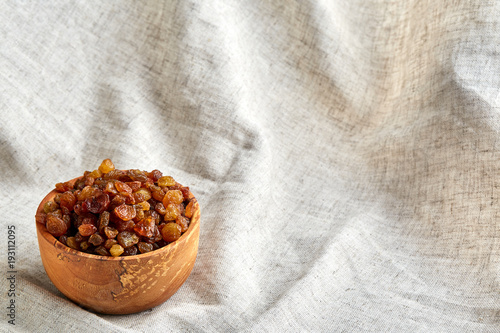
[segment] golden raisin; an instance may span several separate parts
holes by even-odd
[[[179,238],[188,228],[197,205],[196,200],[190,198],[189,188],[177,183],[171,176],[163,176],[159,169],[148,172],[135,169],[127,170],[117,170],[110,159],[106,159],[94,171],[85,171],[82,177],[74,181],[57,183],[55,188],[58,192],[52,201],[45,203],[41,212],[36,214],[36,222],[42,224],[64,244],[73,249],[100,255],[126,256],[153,251]]]
[[[167,186],[171,186],[175,185],[176,182],[175,181],[171,176],[164,176],[160,178],[159,177],[158,182],[157,180],[158,186],[162,187]]]
[[[120,219],[125,221],[133,219],[136,215],[136,211],[134,207],[126,204],[122,204],[114,209],[114,212]]]
[[[136,205],[140,205],[143,211],[148,211],[150,209],[150,205],[148,201],[142,201],[144,202],[140,202]]]
[[[179,205],[172,204],[168,204],[165,208],[164,220],[167,221],[172,221],[177,219],[177,218],[180,214],[180,210],[178,206]]]
[[[173,242],[180,238],[181,234],[181,227],[176,223],[169,222],[171,223],[166,223],[161,230],[162,238],[167,242]]]
[[[115,170],[115,166],[114,165],[110,159],[104,159],[98,169],[101,173],[108,173],[111,171]]]
[[[163,197],[162,202],[166,208],[169,204],[179,204],[183,202],[184,200],[183,193],[179,190],[170,190],[165,193],[164,199]]]
[[[110,254],[114,257],[120,256],[124,251],[124,248],[119,244],[114,244],[109,250]]]
[[[125,183],[120,181],[116,181],[115,184],[114,184],[118,192],[125,193],[132,193],[132,190],[130,186]]]
[[[148,189],[144,188],[141,188],[136,191],[133,194],[136,201],[136,202],[140,202],[147,201],[152,197],[151,193]]]
[[[186,204],[185,211],[185,216],[188,218],[192,218],[193,215],[196,207],[196,199],[191,199],[187,205]]]

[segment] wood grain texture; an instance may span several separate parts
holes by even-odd
[[[89,254],[74,250],[61,243],[49,233],[44,225],[35,222],[41,258],[46,272],[53,284],[67,297],[83,307],[96,312],[106,314],[128,314],[147,310],[164,302],[174,294],[186,280],[192,271],[196,259],[199,239],[200,207],[196,202],[196,208],[188,230],[176,241],[158,250],[133,256],[121,257],[111,257]],[[53,190],[44,198],[37,209],[37,213],[43,211],[43,205],[54,197],[57,192]]]

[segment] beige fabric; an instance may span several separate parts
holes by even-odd
[[[498,332],[500,328],[500,226],[499,222],[500,52],[499,4],[494,1],[391,1],[387,0],[249,1],[141,1],[4,1],[0,3],[0,166],[3,254],[7,249],[7,224],[17,228],[16,326],[10,325],[6,316],[0,321],[0,331],[33,332],[77,331],[128,332],[187,331],[308,332]],[[188,281],[169,301],[147,312],[126,316],[106,316],[89,313],[66,299],[47,278],[38,254],[33,214],[40,199],[57,183],[92,169],[109,156],[119,168],[159,169],[191,187],[203,210],[198,260]],[[6,312],[8,280],[0,277],[2,307]],[[8,271],[6,256],[2,257],[2,270]]]

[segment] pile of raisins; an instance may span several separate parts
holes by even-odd
[[[117,170],[110,159],[105,159],[97,169],[91,172],[87,171],[73,184],[69,182],[59,183],[54,186],[58,192],[53,200],[45,203],[42,212],[36,215],[37,222],[45,225],[48,231],[62,243],[71,248],[83,252],[106,256],[128,256],[153,251],[177,240],[189,227],[197,203],[195,198],[189,198],[189,188],[181,185],[169,176],[163,176],[159,169],[148,172],[134,169],[126,170]]]

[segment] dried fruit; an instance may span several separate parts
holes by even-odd
[[[123,231],[118,234],[117,239],[118,242],[121,246],[125,248],[129,247],[138,243],[140,239],[139,238],[135,233],[128,231]]]
[[[134,230],[138,235],[149,238],[153,236],[154,232],[155,223],[153,219],[154,218],[149,217],[145,218],[140,221],[134,226]]]
[[[112,246],[109,251],[111,255],[115,257],[120,256],[124,251],[124,249],[120,244],[116,244]]]
[[[156,250],[179,238],[188,229],[194,212],[197,207],[195,199],[189,199],[189,188],[181,185],[169,176],[164,176],[158,169],[148,172],[135,169],[127,170],[116,170],[111,160],[105,159],[98,168],[92,171],[85,171],[82,177],[74,181],[57,183],[55,188],[58,192],[52,200],[45,203],[42,211],[36,214],[36,222],[45,225],[48,231],[62,243],[75,250],[106,256],[121,256],[141,254]]]
[[[134,207],[126,204],[122,204],[114,209],[114,212],[120,219],[125,221],[133,219],[136,215],[136,211]]]
[[[93,233],[89,238],[88,242],[93,245],[95,246],[99,246],[100,245],[104,242],[104,238],[99,234],[97,233]]]
[[[162,187],[167,186],[171,186],[175,185],[176,182],[175,181],[172,177],[168,176],[164,176],[157,180],[158,186]]]
[[[60,201],[59,205],[61,206],[59,207],[64,207],[68,209],[69,211],[73,210],[74,206],[75,205],[77,200],[75,195],[70,191],[66,191],[61,195],[59,199]]]
[[[142,253],[146,253],[152,251],[153,249],[153,245],[149,243],[143,242],[139,242],[137,245],[138,250]]]
[[[164,220],[167,221],[172,221],[177,219],[180,214],[180,210],[178,206],[179,205],[172,204],[168,204],[165,208]]]
[[[92,224],[81,224],[78,229],[80,234],[84,237],[90,236],[90,235],[94,234],[97,230],[96,226]]]
[[[51,214],[47,215],[46,227],[49,232],[54,236],[57,237],[61,236],[67,232],[69,226],[67,225],[63,219]]]
[[[115,170],[115,167],[113,163],[110,159],[104,159],[98,169],[101,173],[108,173],[111,171]]]
[[[177,223],[173,223],[171,222],[165,224],[161,231],[162,237],[166,242],[172,242],[177,240],[181,235],[181,228]]]
[[[166,208],[169,204],[179,204],[183,202],[184,201],[184,197],[181,191],[179,190],[170,190],[165,193],[164,199],[163,197],[162,201],[163,203]]]

